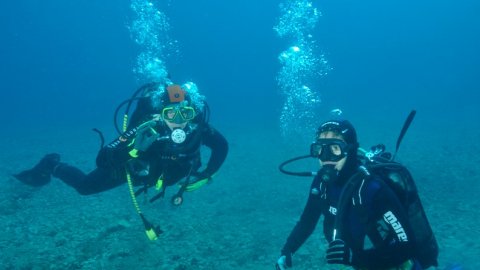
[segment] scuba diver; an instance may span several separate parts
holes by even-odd
[[[388,174],[382,174],[381,170],[387,171],[406,172],[406,168],[395,162],[390,153],[383,152],[384,149],[375,149],[374,155],[368,155],[372,166],[376,157],[380,158],[386,163],[368,167],[357,152],[359,148],[356,131],[348,120],[332,120],[324,123],[318,128],[315,141],[311,145],[309,155],[288,160],[280,165],[280,170],[286,174],[300,176],[314,176],[307,203],[299,220],[293,229],[282,249],[281,254],[275,265],[277,270],[282,270],[292,267],[292,256],[303,244],[313,232],[321,216],[323,215],[323,233],[329,244],[326,250],[326,262],[340,267],[367,270],[418,270],[437,265],[438,247],[421,205],[413,179],[409,182],[408,199],[401,198],[387,183]],[[285,165],[297,160],[310,157],[318,158],[320,166],[319,172],[292,172],[284,169]],[[397,143],[397,148],[414,115],[414,110]],[[415,211],[415,217],[408,215]],[[410,205],[407,211],[405,204]]]
[[[208,123],[209,110],[203,96],[199,94],[196,85],[190,82],[181,86],[170,83],[150,83],[140,88],[131,99],[124,102],[116,109],[115,118],[121,106],[129,103],[124,119],[122,131],[114,124],[121,134],[116,140],[103,147],[103,135],[102,146],[96,158],[97,168],[86,174],[76,167],[60,162],[60,155],[56,153],[48,154],[33,168],[14,175],[19,181],[32,186],[43,186],[50,182],[51,176],[58,178],[82,195],[96,194],[128,183],[134,204],[145,225],[147,236],[152,240],[156,239],[161,230],[147,221],[138,206],[135,197],[153,186],[159,193],[149,200],[152,202],[164,196],[166,188],[178,183],[180,187],[177,193],[172,199],[173,205],[180,205],[183,201],[183,192],[196,190],[209,182],[222,165],[227,156],[228,144],[224,136]],[[202,166],[200,150],[202,145],[211,149],[210,157],[204,169],[200,170]],[[128,124],[127,123],[128,111],[133,101],[137,101],[137,105]],[[134,186],[142,187],[136,192],[132,191]],[[141,91],[141,96],[137,97]]]

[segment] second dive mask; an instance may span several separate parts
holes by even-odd
[[[329,161],[336,162],[342,159],[347,156],[348,148],[349,150],[349,146],[345,141],[338,139],[332,138],[330,139],[318,139],[313,143],[311,144],[310,149],[310,156],[319,158],[322,162]]]

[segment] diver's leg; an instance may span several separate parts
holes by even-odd
[[[76,189],[78,193],[83,195],[87,195],[99,193],[113,188],[118,186],[126,182],[125,175],[119,172],[97,168],[88,174],[83,173],[80,169],[69,165],[61,163],[55,168],[53,172],[53,176],[58,178],[68,185]]]
[[[126,182],[125,174],[120,170],[116,171],[97,168],[89,174],[85,174],[79,169],[64,163],[60,163],[60,154],[53,153],[45,156],[31,169],[23,171],[13,176],[27,185],[38,187],[45,185],[50,182],[52,176],[59,178],[68,185],[76,189],[80,194],[85,195],[93,194],[114,188]]]

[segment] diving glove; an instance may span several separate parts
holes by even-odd
[[[156,141],[159,136],[158,132],[153,128],[158,124],[155,120],[151,120],[149,121],[144,123],[137,128],[134,143],[134,149],[138,151],[145,151]]]
[[[285,254],[287,255],[282,255],[277,261],[276,266],[275,264],[276,270],[284,270],[289,268],[292,267],[292,258],[291,254]]]
[[[190,182],[189,180],[189,184],[186,186],[185,191],[190,192],[190,191],[194,191],[200,188],[206,184],[211,180],[213,176],[203,172],[199,173],[197,173],[192,176],[193,179]]]
[[[351,265],[352,261],[352,253],[350,249],[345,243],[344,241],[340,239],[336,239],[331,242],[330,243],[328,248],[326,252],[326,259],[328,264],[338,264]]]

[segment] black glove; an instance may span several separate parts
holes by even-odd
[[[346,246],[344,241],[340,239],[337,239],[331,242],[330,243],[326,253],[327,264],[336,264],[351,265],[352,259],[352,253],[350,249]]]
[[[146,151],[156,140],[159,136],[159,135],[155,130],[154,128],[157,124],[155,120],[151,120],[151,121],[146,122],[141,125],[137,128],[136,135],[134,143],[134,149],[141,151]]]
[[[288,254],[283,255],[278,259],[276,265],[275,263],[276,270],[284,270],[290,267],[292,267],[292,254],[290,253],[286,253]]]

